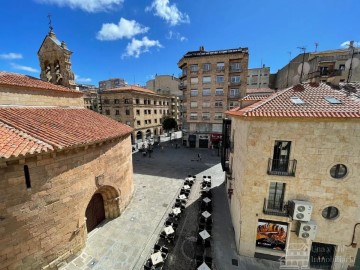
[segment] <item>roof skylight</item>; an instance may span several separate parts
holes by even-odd
[[[339,100],[333,97],[329,96],[326,96],[324,97],[329,103],[334,104],[340,104],[343,103]]]
[[[298,97],[291,97],[290,99],[292,103],[298,105],[305,104],[305,102],[301,99]]]

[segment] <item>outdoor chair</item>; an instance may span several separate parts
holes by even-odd
[[[209,266],[213,265],[212,264],[212,258],[211,257],[207,257],[206,255],[205,259],[205,263]]]
[[[155,244],[154,247],[154,253],[158,252],[161,248],[158,244]]]
[[[205,247],[211,247],[210,241],[211,240],[207,239],[205,241]]]
[[[161,250],[162,252],[168,254],[169,253],[169,249],[167,247],[163,246],[162,245]]]

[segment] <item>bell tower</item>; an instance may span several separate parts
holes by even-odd
[[[49,14],[49,32],[44,39],[38,51],[38,56],[40,64],[41,72],[40,76],[41,80],[47,81],[55,84],[64,86],[71,89],[76,89],[76,85],[74,79],[74,75],[71,69],[71,65],[70,58],[72,53],[67,47],[64,41],[60,42],[57,38],[53,30],[51,22],[51,17]]]

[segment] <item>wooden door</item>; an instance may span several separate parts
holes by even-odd
[[[95,193],[91,199],[87,207],[86,212],[85,214],[87,219],[86,222],[87,228],[87,232],[90,232],[105,219],[105,214],[103,196],[99,193]]]

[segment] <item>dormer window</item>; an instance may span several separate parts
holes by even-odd
[[[292,103],[296,105],[301,105],[306,103],[301,99],[298,97],[291,97],[290,99]]]

